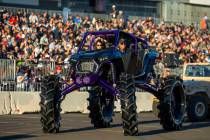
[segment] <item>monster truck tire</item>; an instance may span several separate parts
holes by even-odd
[[[206,97],[200,96],[193,96],[189,98],[188,102],[187,113],[189,120],[194,122],[195,121],[202,121],[206,119],[208,114],[208,104],[205,98]]]
[[[44,133],[57,133],[59,132],[60,122],[60,111],[61,111],[60,107],[60,103],[58,102],[59,98],[59,82],[57,77],[55,76],[47,76],[43,79],[40,96],[41,97],[40,108],[41,108],[40,113],[41,117],[40,121],[42,125],[42,129]]]
[[[136,103],[135,88],[135,84],[133,79],[131,75],[126,74],[122,73],[124,74],[121,74],[119,83],[118,84],[118,88],[120,92],[121,107],[122,113],[122,123],[124,131],[124,135],[127,136],[127,135],[132,136],[138,135],[138,118],[136,109],[137,109]]]
[[[163,128],[168,131],[177,130],[179,130],[182,126],[183,121],[185,113],[186,105],[186,97],[185,95],[183,86],[180,80],[179,80],[174,77],[167,77],[169,78],[165,78],[163,82],[164,82],[163,92],[160,98],[160,103],[158,106],[159,112],[158,116],[160,119],[160,124],[162,124]]]
[[[89,103],[88,110],[90,111],[89,118],[91,119],[91,123],[93,124],[95,128],[104,128],[109,127],[111,122],[112,122],[112,118],[114,110],[114,98],[113,96],[109,96],[109,98],[106,97],[108,97],[103,90],[99,87],[92,87],[94,88],[89,91],[89,97],[88,99]],[[110,95],[109,93],[108,95]]]

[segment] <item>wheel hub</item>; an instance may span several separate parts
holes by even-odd
[[[198,102],[200,103],[197,103],[195,107],[195,111],[196,115],[200,117],[204,115],[205,111],[205,106],[202,102]]]

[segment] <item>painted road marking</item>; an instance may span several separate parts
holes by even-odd
[[[24,135],[29,133],[22,133],[10,131],[5,132],[7,131],[1,131],[0,129],[0,133],[11,134],[13,134]]]
[[[119,131],[107,129],[108,130],[97,130],[95,131],[108,132],[121,133],[124,131]]]
[[[155,128],[159,128],[161,126],[155,126],[147,125],[143,125],[142,127]]]
[[[0,124],[8,124],[10,122],[0,122]]]
[[[15,118],[19,118],[30,119],[34,119],[41,118],[39,116],[35,117],[36,116],[18,116]]]

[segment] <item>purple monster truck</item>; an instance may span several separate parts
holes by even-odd
[[[60,76],[52,75],[44,77],[42,85],[41,98],[40,107],[41,105],[41,121],[43,132],[48,133],[55,133],[59,132],[60,124],[60,112],[61,110],[60,105],[65,96],[73,91],[82,87],[88,87],[89,96],[88,100],[90,113],[89,116],[95,128],[100,128],[109,127],[112,120],[114,105],[114,101],[119,99],[121,101],[122,117],[122,124],[124,132],[124,135],[138,135],[138,127],[136,99],[135,94],[136,88],[139,88],[149,92],[156,96],[160,100],[159,107],[158,105],[160,122],[165,130],[169,131],[174,130],[178,130],[181,128],[185,111],[185,95],[182,83],[177,77],[161,77],[156,66],[160,63],[157,60],[159,53],[150,49],[145,41],[130,34],[119,30],[107,31],[89,32],[85,33],[82,41],[77,53],[71,56],[68,74],[66,77],[66,81],[61,80]],[[71,84],[67,83],[70,79],[74,80]],[[64,85],[68,85],[64,89],[60,88]]]

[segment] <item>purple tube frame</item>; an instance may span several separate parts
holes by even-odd
[[[114,88],[111,84],[106,81],[107,80],[100,79],[98,74],[93,74],[89,76],[90,80],[90,83],[87,84],[83,83],[80,84],[78,83],[74,80],[74,82],[66,87],[63,91],[62,89],[61,95],[62,97],[72,92],[73,91],[78,89],[82,87],[88,86],[92,86],[98,82],[97,84],[98,84],[103,88],[107,90],[111,93],[112,93],[113,96],[116,96],[118,94],[118,90]]]

